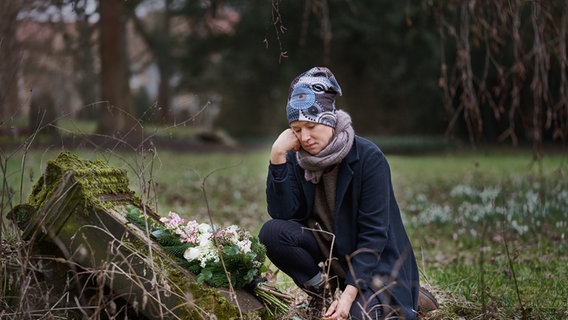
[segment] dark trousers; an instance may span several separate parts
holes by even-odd
[[[294,221],[273,219],[266,222],[262,227],[259,233],[260,242],[267,248],[267,256],[274,265],[293,279],[293,280],[300,288],[304,288],[303,284],[322,270],[318,267],[318,263],[327,259],[322,254],[311,230],[307,229],[301,224]],[[350,312],[351,319],[381,319],[381,310],[379,300],[372,290],[368,290],[358,295],[352,305]]]
[[[317,264],[325,259],[322,255],[315,238],[312,232],[299,223],[294,221],[273,219],[266,222],[262,227],[259,233],[259,240],[267,248],[267,256],[274,265],[293,279],[293,280],[299,287],[303,288],[303,284],[321,271]]]

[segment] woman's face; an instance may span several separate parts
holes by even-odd
[[[334,133],[334,129],[331,127],[317,123],[306,121],[293,121],[290,126],[295,135],[300,142],[301,146],[304,150],[312,155],[316,155],[330,143]]]

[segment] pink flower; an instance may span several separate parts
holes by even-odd
[[[179,232],[180,237],[180,241],[192,244],[197,244],[198,242],[199,225],[196,220],[190,220],[183,228],[179,228],[181,232]]]
[[[165,224],[166,227],[173,230],[177,231],[184,223],[184,219],[180,217],[177,213],[171,211],[168,213],[168,217],[164,217],[160,218],[160,221]]]

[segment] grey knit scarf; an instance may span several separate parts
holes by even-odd
[[[348,153],[352,146],[354,138],[354,131],[351,124],[351,118],[347,113],[341,110],[337,110],[337,122],[333,139],[327,146],[316,155],[312,155],[301,148],[296,154],[299,165],[305,170],[305,179],[315,184],[318,183],[325,169],[333,165],[340,163]]]

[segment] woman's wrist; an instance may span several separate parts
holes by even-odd
[[[278,149],[273,147],[271,151],[270,160],[271,163],[274,164],[281,164],[286,162],[286,157],[287,151],[283,151],[279,150]]]
[[[345,299],[345,300],[350,302],[350,303],[354,301],[358,293],[358,289],[354,286],[351,285],[347,285],[345,289],[343,291],[340,297],[340,299]]]

